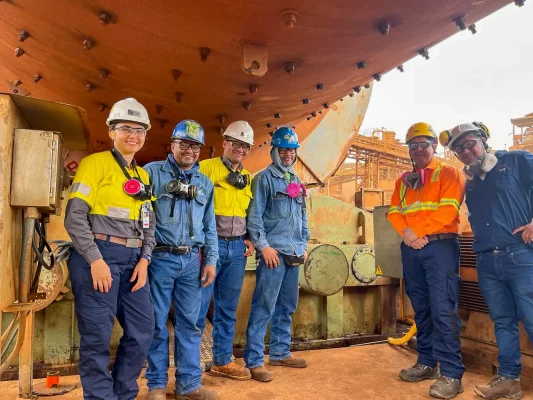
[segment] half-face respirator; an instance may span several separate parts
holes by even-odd
[[[414,190],[416,190],[420,188],[424,185],[425,181],[425,169],[417,169],[413,171],[404,172],[401,177],[401,181],[407,186]]]
[[[226,179],[229,184],[241,190],[245,188],[249,183],[249,175],[244,175],[239,171],[232,171],[227,175]]]
[[[112,156],[120,167],[124,175],[127,179],[123,186],[124,192],[130,196],[143,201],[147,201],[151,199],[152,195],[152,189],[151,185],[144,184],[139,175],[136,168],[136,164],[134,163],[133,170],[137,176],[133,177],[129,174],[126,168],[126,163],[124,159],[115,148],[112,148],[111,151]]]
[[[306,195],[306,188],[304,184],[300,184],[294,182],[290,183],[289,183],[286,189],[287,195],[291,198],[296,198],[301,195],[303,197],[307,196]]]
[[[166,185],[166,190],[170,193],[174,194],[177,198],[181,200],[185,200],[196,199],[197,195],[197,186],[181,181],[177,179],[174,179],[169,181]]]
[[[151,199],[152,195],[152,190],[151,185],[145,185],[140,178],[134,177],[129,179],[124,183],[123,188],[124,192],[131,196],[136,198],[142,201],[147,201]]]

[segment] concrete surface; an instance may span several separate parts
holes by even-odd
[[[307,369],[292,369],[284,367],[268,367],[274,374],[273,382],[261,383],[254,381],[233,381],[204,374],[204,386],[217,392],[220,400],[301,400],[306,399],[327,400],[334,399],[343,400],[347,399],[374,400],[383,399],[408,400],[429,399],[428,391],[432,381],[426,381],[419,383],[405,383],[398,378],[399,369],[416,363],[416,354],[401,348],[393,347],[385,344],[300,352],[294,354],[308,359],[309,365]],[[473,393],[474,385],[487,382],[490,377],[468,371],[463,380],[465,392],[455,398],[459,400],[470,400],[481,399]],[[78,376],[61,377],[60,383],[67,384],[76,383],[76,389],[69,394],[52,398],[60,400],[82,399],[82,393]],[[17,399],[17,381],[0,382],[0,399],[5,400]],[[146,379],[140,377],[139,382],[141,389],[138,399],[143,400],[147,399]],[[170,370],[171,379],[167,388],[168,399],[172,398],[174,379],[174,370]],[[533,390],[529,390],[523,394],[525,399],[533,399]]]

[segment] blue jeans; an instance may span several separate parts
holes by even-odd
[[[200,350],[201,334],[196,324],[201,304],[200,261],[198,249],[194,248],[191,253],[184,255],[174,255],[170,253],[154,252],[149,270],[152,299],[154,307],[155,327],[153,338],[148,356],[148,368],[145,375],[148,381],[149,390],[161,388],[166,388],[168,380],[169,354],[169,337],[166,325],[172,299],[175,313],[174,323],[175,345],[176,383],[176,394],[187,394],[201,387],[202,375],[202,370],[200,366]]]
[[[236,319],[236,312],[243,283],[246,263],[245,251],[246,247],[243,240],[227,241],[219,238],[218,242],[219,254],[217,265],[217,274],[213,284],[202,289],[202,305],[197,325],[203,333],[205,322],[211,299],[214,293],[213,336],[213,364],[219,366],[226,365],[231,362]]]
[[[283,258],[279,254],[280,262],[279,268],[271,269],[267,267],[262,256],[256,271],[256,286],[252,301],[252,306],[246,333],[247,341],[244,356],[247,368],[255,368],[263,365],[265,344],[264,340],[268,323],[270,322],[270,336],[269,359],[274,360],[283,360],[290,356],[291,330],[292,316],[297,308],[299,289],[298,281],[299,275],[299,267],[286,266]]]
[[[140,255],[140,249],[127,248],[122,245],[100,240],[95,241],[110,270],[113,281],[110,290],[105,294],[94,289],[90,266],[76,250],[72,251],[68,264],[75,305],[75,309],[80,335],[79,362],[79,372],[82,384],[84,400],[130,400],[138,395],[138,386],[136,381],[140,374],[151,342],[154,322],[149,283],[137,291],[130,292],[136,282],[129,282]],[[117,350],[115,362],[111,374],[109,370],[110,354],[109,348],[115,315],[124,332]]]
[[[465,369],[462,362],[460,337],[461,329],[461,322],[457,313],[458,305],[458,300],[461,278],[458,274],[459,270],[459,245],[457,239],[447,239],[429,242],[423,249],[416,250],[402,243],[401,249],[404,278],[407,292],[415,312],[415,320],[417,328],[417,347],[419,363],[434,368],[440,361],[440,370],[443,375],[450,378],[461,379]]]
[[[507,377],[517,379],[521,374],[521,353],[519,341],[519,335],[518,320],[522,321],[529,338],[533,341],[533,250],[526,246],[522,246],[498,253],[481,253],[477,255],[477,267],[479,287],[488,306],[491,320],[495,323],[494,328],[499,350],[498,358],[499,366],[498,374]]]

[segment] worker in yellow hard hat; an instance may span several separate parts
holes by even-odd
[[[458,298],[461,279],[459,275],[459,245],[458,240],[459,208],[463,200],[464,191],[462,174],[456,168],[439,162],[435,157],[438,141],[436,133],[428,123],[422,122],[411,125],[405,137],[414,170],[406,172],[397,180],[388,216],[390,222],[403,240],[401,251],[405,285],[414,310],[417,329],[417,340],[418,360],[414,366],[401,370],[400,379],[409,382],[417,382],[427,379],[438,379],[430,388],[429,395],[438,398],[451,399],[463,391],[461,380],[465,369],[462,362],[460,336],[461,324],[457,311]],[[440,371],[437,365],[440,361]]]
[[[473,250],[476,254],[479,287],[488,306],[490,318],[494,323],[494,330],[499,350],[497,375],[486,385],[477,385],[474,390],[476,394],[486,399],[496,399],[502,397],[518,399],[523,396],[519,377],[522,370],[518,320],[521,320],[529,338],[533,341],[533,214],[532,208],[533,166],[533,155],[526,151],[502,151],[490,152],[487,141],[490,137],[489,129],[481,122],[470,122],[458,125],[449,131],[444,131],[441,135],[443,145],[448,146],[465,166],[465,171],[469,178],[466,184],[466,202],[469,213],[469,220],[474,236]]]

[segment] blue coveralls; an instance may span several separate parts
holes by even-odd
[[[498,361],[499,365],[498,374],[510,378],[519,378],[521,371],[521,353],[519,339],[518,320],[522,321],[529,338],[533,341],[533,245],[524,243],[520,233],[512,234],[515,229],[532,222],[533,155],[525,151],[500,151],[495,154],[498,159],[496,166],[486,174],[485,179],[475,178],[466,183],[466,201],[470,214],[469,219],[474,235],[473,249],[477,256],[477,267],[479,287],[489,308],[490,317],[493,322],[499,350]]]
[[[286,265],[282,255],[278,254],[281,264],[275,269],[268,268],[262,256],[256,271],[256,286],[252,301],[252,306],[246,334],[247,341],[244,356],[247,368],[255,368],[263,365],[264,339],[268,323],[270,322],[270,336],[269,359],[274,360],[282,360],[291,356],[290,350],[292,314],[296,311],[298,300],[298,287],[299,268]],[[272,164],[254,178],[252,184],[253,198],[249,207],[247,228],[250,238],[256,249],[260,251],[269,246],[283,254],[302,256],[306,250],[310,235],[307,224],[307,215],[305,211],[305,199],[301,196],[294,198],[289,198],[286,191],[288,182],[281,171]],[[299,178],[295,177],[295,183],[300,183]]]
[[[152,262],[149,269],[151,292],[155,316],[155,329],[148,357],[148,368],[146,374],[149,390],[165,388],[168,382],[169,352],[169,337],[166,325],[172,299],[175,312],[174,326],[175,336],[176,391],[179,395],[190,393],[201,387],[202,371],[200,364],[200,353],[201,331],[196,326],[202,299],[201,280],[201,253],[204,258],[204,264],[216,266],[218,255],[217,236],[213,200],[213,185],[209,179],[198,171],[198,163],[189,171],[182,171],[174,160],[173,155],[169,154],[167,160],[148,164],[144,168],[150,176],[156,198],[154,206],[157,221],[155,237],[157,244],[152,256]],[[172,211],[173,195],[166,191],[166,184],[176,177],[189,180],[190,185],[197,185],[197,197],[191,200],[175,200]],[[158,246],[190,246],[190,253],[181,255],[157,251]],[[193,239],[190,234],[189,212],[192,206]]]

